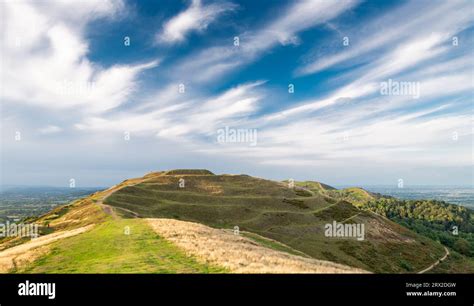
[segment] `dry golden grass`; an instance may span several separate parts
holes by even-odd
[[[11,270],[19,267],[31,262],[44,255],[49,251],[48,245],[55,241],[80,234],[92,228],[93,224],[87,226],[67,231],[58,232],[36,238],[22,244],[4,250],[0,252],[0,273],[7,273]]]
[[[222,229],[215,229],[198,223],[188,222],[171,219],[147,219],[149,223],[158,234],[184,250],[188,254],[196,257],[203,262],[212,264],[224,267],[235,273],[368,273],[367,271],[326,261],[307,258],[289,254],[264,247],[249,239]]]

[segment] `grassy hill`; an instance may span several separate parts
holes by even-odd
[[[115,207],[124,218],[133,217],[129,212],[135,212],[135,216],[151,218],[169,218],[200,223],[216,228],[224,228],[231,229],[237,226],[243,231],[253,233],[282,243],[296,250],[318,259],[326,260],[375,272],[416,272],[430,265],[444,254],[444,249],[440,244],[415,233],[379,215],[361,209],[346,200],[350,197],[359,201],[364,197],[372,197],[369,193],[353,189],[340,191],[319,183],[300,182],[292,189],[285,183],[256,178],[245,175],[204,175],[180,170],[179,175],[172,172],[156,175],[141,183],[118,190],[105,200],[105,204]],[[329,238],[324,235],[324,225],[334,221],[345,223],[363,223],[366,227],[366,236],[364,241],[358,241],[352,238]],[[185,179],[184,189],[179,187],[179,179]],[[350,196],[357,192],[357,197]]]
[[[319,273],[332,271],[338,273],[369,271],[379,273],[415,273],[430,266],[446,254],[442,244],[392,221],[384,213],[368,208],[386,198],[359,188],[337,189],[315,181],[295,182],[294,188],[289,188],[288,182],[279,182],[243,175],[217,175],[207,170],[180,169],[149,173],[140,178],[127,180],[110,188],[57,208],[46,214],[28,221],[40,224],[41,238],[35,242],[24,238],[5,238],[0,241],[0,271],[36,273],[222,273],[239,271],[263,273],[302,272]],[[351,238],[334,238],[325,236],[325,225],[335,221],[344,224],[365,224],[365,239],[361,241]],[[474,271],[474,264],[464,256],[452,251],[452,255],[430,271],[444,273]],[[265,266],[260,258],[273,258],[267,262],[280,262],[282,267]],[[237,229],[240,233],[237,239],[232,233]],[[131,234],[123,234],[126,227]],[[220,254],[227,254],[222,262]],[[245,256],[241,256],[243,249],[247,252]]]

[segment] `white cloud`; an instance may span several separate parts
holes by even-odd
[[[206,5],[202,5],[200,0],[193,0],[188,8],[172,18],[165,23],[161,32],[157,34],[156,38],[158,42],[169,43],[176,43],[183,42],[188,34],[193,31],[200,32],[204,30],[220,16],[226,12],[234,10],[237,6],[227,2],[223,2]]]
[[[290,6],[284,14],[279,18],[272,22],[265,28],[257,33],[257,35],[253,38],[252,43],[261,43],[263,49],[267,45],[272,45],[276,41],[282,44],[293,44],[298,42],[299,40],[296,34],[301,31],[326,22],[334,18],[352,8],[358,4],[359,0],[344,0],[338,1],[316,0],[305,0],[303,1],[297,1],[294,5]]]
[[[4,87],[0,97],[8,103],[28,104],[53,109],[79,109],[83,112],[102,112],[123,104],[129,95],[136,89],[138,74],[142,71],[156,66],[158,61],[132,65],[114,65],[108,68],[102,67],[90,61],[87,56],[89,47],[85,35],[85,26],[87,22],[97,18],[114,18],[123,7],[122,1],[85,1],[73,1],[67,5],[62,0],[45,3],[30,1],[9,1],[1,3],[5,18],[2,24],[4,34],[1,39],[2,46],[0,55],[3,61],[0,83]]]
[[[433,162],[445,166],[465,166],[471,164],[471,151],[470,139],[472,133],[469,127],[470,115],[461,115],[439,116],[422,118],[444,107],[439,107],[402,116],[380,116],[371,122],[366,120],[358,121],[354,120],[366,118],[365,112],[359,112],[354,116],[352,109],[339,109],[336,114],[331,114],[327,117],[315,117],[301,118],[296,121],[287,121],[267,126],[258,126],[258,145],[249,149],[243,146],[237,148],[230,146],[224,147],[207,145],[203,152],[219,155],[234,156],[259,163],[285,166],[304,165],[308,167],[314,166],[331,165],[339,167],[345,162],[360,164],[361,163],[409,167],[418,166],[433,167]],[[457,141],[453,139],[454,132],[460,137]]]
[[[232,88],[214,97],[194,97],[191,103],[187,101],[176,104],[165,104],[157,107],[154,111],[142,112],[130,112],[118,114],[109,118],[99,117],[88,117],[82,122],[75,124],[76,129],[89,130],[118,132],[131,131],[142,134],[153,134],[159,137],[172,139],[185,138],[189,141],[213,133],[224,125],[231,125],[245,119],[256,111],[263,95],[257,89],[264,82],[260,81],[252,83],[244,84]]]

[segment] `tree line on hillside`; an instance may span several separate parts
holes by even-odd
[[[474,257],[474,216],[473,211],[465,207],[446,203],[442,201],[432,200],[404,200],[388,198],[378,198],[374,200],[368,201],[361,206],[362,209],[368,210],[384,216],[416,232],[439,242],[447,246],[464,255]]]

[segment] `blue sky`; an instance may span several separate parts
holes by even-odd
[[[273,179],[315,180],[337,185],[397,184],[402,178],[405,185],[468,185],[473,183],[472,153],[473,53],[473,1],[359,1],[355,0],[269,1],[91,1],[2,1],[1,73],[2,184],[67,186],[72,177],[78,186],[106,186],[153,171],[177,168],[206,168],[218,173],[243,173]],[[257,135],[256,139],[226,137],[224,141],[217,136],[224,130]]]

